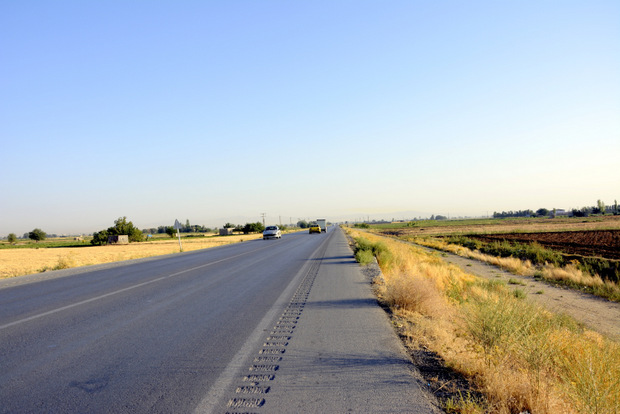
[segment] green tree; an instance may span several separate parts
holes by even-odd
[[[12,244],[16,243],[17,239],[17,237],[14,233],[10,233],[7,238],[8,242],[11,244]]]
[[[256,222],[254,223],[246,223],[246,224],[243,229],[243,233],[245,234],[262,232],[264,231],[264,227],[262,223],[260,222]]]
[[[107,244],[108,236],[127,235],[130,242],[138,242],[143,241],[144,236],[141,230],[134,226],[131,221],[128,222],[126,217],[119,217],[114,223],[115,225],[99,232],[95,232],[91,241],[91,244],[96,245],[100,245]]]
[[[101,230],[101,231],[93,233],[93,238],[92,238],[90,243],[93,245],[106,245],[108,241],[108,238],[109,234],[107,230]]]
[[[536,215],[541,217],[545,217],[549,215],[549,210],[545,208],[540,208],[536,211]]]
[[[603,201],[599,199],[598,201],[597,199],[597,206],[601,214],[605,215],[606,211],[606,207],[604,202]]]
[[[113,235],[129,235],[129,242],[139,242],[143,241],[144,236],[141,230],[134,226],[131,221],[128,222],[126,217],[119,217],[115,222],[115,226],[107,230]]]
[[[175,230],[173,226],[167,226],[165,230],[166,234],[168,234],[172,239],[175,235]]]
[[[36,242],[47,239],[46,238],[47,234],[40,229],[36,228],[34,230],[28,233],[28,237]]]

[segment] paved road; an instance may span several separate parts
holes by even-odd
[[[257,241],[117,265],[46,273],[0,282],[0,413],[25,412],[130,412],[134,413],[305,412],[434,412],[417,376],[384,315],[373,300],[367,281],[354,263],[343,234],[338,228],[322,235],[286,234],[281,240]]]

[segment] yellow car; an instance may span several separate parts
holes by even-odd
[[[316,233],[321,233],[321,228],[318,224],[314,223],[310,225],[309,230],[309,234]]]

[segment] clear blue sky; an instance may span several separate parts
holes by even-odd
[[[260,220],[261,212],[272,222],[321,217],[337,220],[405,218],[430,215],[477,216],[504,210],[581,207],[620,198],[620,3],[616,1],[266,1],[5,1],[0,1],[0,235],[25,233],[37,227],[49,233],[93,232],[111,226],[117,217],[126,216],[140,228],[172,225],[175,219],[211,226]]]

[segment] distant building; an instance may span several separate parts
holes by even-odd
[[[128,235],[111,235],[113,236],[108,236],[108,244],[129,244],[129,242]]]

